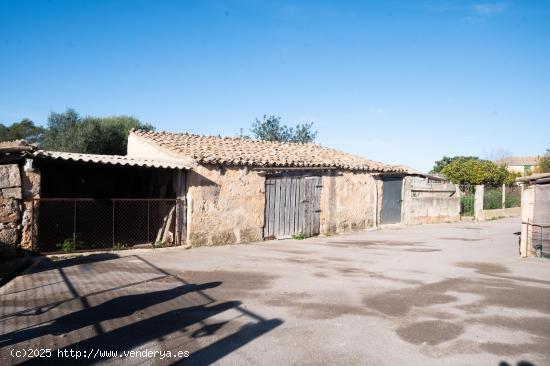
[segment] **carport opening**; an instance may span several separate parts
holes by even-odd
[[[58,161],[42,160],[36,162],[41,174],[41,198],[92,198],[96,199],[129,198],[135,199],[157,198],[176,199],[176,191],[173,183],[175,170],[167,169],[126,166],[120,166],[84,163],[68,161]]]
[[[100,249],[120,249],[143,245],[155,244],[161,246],[180,245],[185,239],[185,203],[176,197],[185,194],[185,172],[175,169],[89,163],[48,159],[35,159],[35,163],[41,174],[41,198],[34,202],[35,212],[33,216],[37,221],[37,234],[34,240],[35,250],[43,253],[56,252],[73,252]]]

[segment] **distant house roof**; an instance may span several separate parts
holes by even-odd
[[[370,160],[334,149],[315,144],[273,142],[260,140],[229,137],[206,136],[184,133],[157,132],[138,130],[131,130],[131,134],[141,137],[159,147],[179,156],[191,158],[198,163],[207,164],[222,164],[242,166],[267,167],[316,167],[339,168],[347,170],[386,172],[404,172],[402,168],[393,166]]]
[[[533,166],[538,165],[538,157],[534,156],[522,156],[524,157],[516,156],[518,157],[510,156],[512,157],[508,157],[500,159],[495,162],[498,164],[503,164],[509,166],[522,166],[529,165]]]
[[[189,169],[188,165],[178,160],[152,159],[132,157],[128,156],[112,155],[86,154],[79,153],[61,152],[37,150],[32,154],[34,157],[57,160],[108,165],[129,166],[156,168],[183,169]]]

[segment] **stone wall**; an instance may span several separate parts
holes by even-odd
[[[322,176],[321,207],[321,215],[320,219],[321,225],[321,234],[327,234],[340,233],[357,230],[362,230],[376,226],[376,211],[377,204],[376,181],[372,175],[364,172],[354,172],[344,171]]]
[[[5,165],[0,165],[0,191],[1,195],[0,202],[0,245],[9,246],[16,246],[19,241],[21,225],[21,202],[22,194],[20,168],[18,164],[9,164]]]
[[[510,207],[512,208],[495,209],[483,210],[484,221],[485,220],[492,220],[502,218],[514,217],[518,217],[521,216],[521,211],[522,213],[521,207]]]
[[[247,168],[216,166],[196,166],[193,171],[188,172],[188,201],[188,232],[187,243],[194,246],[228,244],[261,241],[263,237],[265,197],[265,177],[261,176],[256,172]]]
[[[19,246],[24,249],[31,249],[32,243],[31,232],[32,216],[32,198],[39,197],[40,181],[40,176],[38,172],[28,171],[17,164],[0,165],[0,245],[14,247]]]
[[[460,221],[460,193],[457,187],[451,183],[428,182],[428,179],[423,177],[407,176],[403,181],[402,223],[407,225],[416,224],[422,224]]]

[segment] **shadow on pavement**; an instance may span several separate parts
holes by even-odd
[[[190,364],[207,364],[218,360],[282,324],[282,319],[266,319],[242,307],[241,300],[218,301],[203,291],[223,285],[222,279],[202,284],[194,284],[161,269],[139,256],[131,256],[149,269],[159,273],[163,286],[174,284],[171,288],[119,296],[115,291],[128,291],[133,285],[113,286],[96,293],[79,295],[79,290],[62,269],[84,263],[114,259],[112,255],[99,256],[86,260],[81,258],[59,262],[47,263],[37,271],[57,270],[73,297],[52,305],[44,311],[37,311],[33,314],[27,309],[7,315],[17,325],[0,336],[0,350],[40,343],[43,337],[62,336],[56,349],[52,349],[52,359],[34,358],[10,360],[22,364],[40,364],[52,362],[82,363],[89,364],[110,359],[112,355],[96,358],[58,358],[58,350],[70,350],[88,353],[92,350],[105,350],[128,351],[153,342],[154,349],[183,349],[190,344],[194,345],[188,358],[165,360]],[[39,317],[58,305],[80,300],[80,309],[51,319],[46,317],[43,322],[26,318],[24,326],[16,319],[30,315]],[[229,310],[237,312],[239,321],[228,327],[233,320],[204,322],[208,319]],[[90,305],[90,297],[99,295],[107,300],[95,305]],[[206,336],[214,338],[208,345],[196,340]],[[199,325],[199,330],[188,333],[191,325]],[[154,279],[148,283],[153,283],[158,279]]]

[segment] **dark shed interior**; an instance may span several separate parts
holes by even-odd
[[[46,159],[36,159],[35,162],[41,173],[41,198],[90,198],[101,199],[124,198],[177,198],[173,182],[175,170],[167,169],[87,163]]]
[[[142,244],[163,243],[162,245],[178,245],[184,236],[185,224],[185,206],[183,202],[176,200],[177,192],[185,183],[185,175],[176,169],[104,164],[42,158],[35,158],[34,163],[41,175],[41,199],[35,203],[38,233],[36,250],[42,252],[73,251],[129,247]]]

